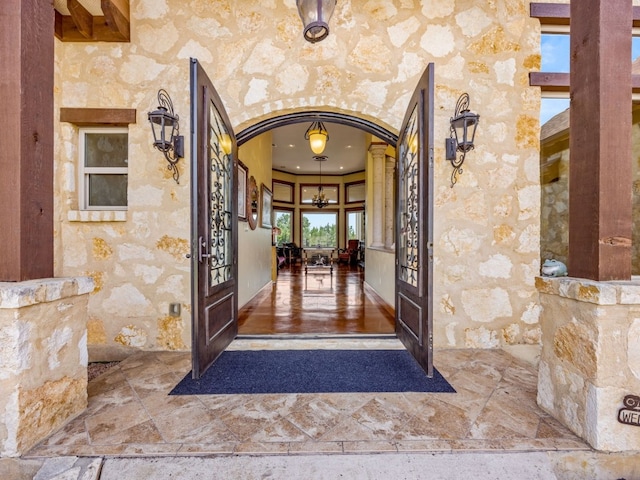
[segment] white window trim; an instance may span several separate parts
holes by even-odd
[[[86,167],[84,155],[85,149],[85,133],[129,133],[128,127],[81,127],[79,130],[78,157],[78,198],[80,211],[126,211],[129,206],[89,206],[88,196],[89,192],[87,186],[88,179],[86,175],[93,174],[128,174],[128,167]]]

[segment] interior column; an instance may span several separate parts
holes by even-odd
[[[383,230],[384,208],[383,200],[384,184],[384,170],[385,152],[388,144],[383,143],[372,143],[369,149],[372,155],[373,161],[373,204],[372,235],[373,235],[371,247],[384,247]]]
[[[0,158],[0,226],[0,281],[18,281],[53,277],[53,120],[54,60],[54,12],[52,2],[39,0],[1,0],[0,5],[0,79],[0,103],[5,110]]]
[[[632,13],[632,0],[583,0],[571,2],[571,39],[570,90],[571,94],[570,137],[569,276],[602,281],[613,280],[629,280],[631,276],[632,180],[631,112],[632,106],[631,63]]]
[[[394,197],[393,193],[395,165],[395,158],[387,155],[385,165],[385,244],[385,248],[390,249],[394,248],[395,239],[394,238],[394,222],[395,218],[394,211]]]

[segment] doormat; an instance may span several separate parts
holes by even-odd
[[[456,393],[451,386],[434,367],[434,377],[429,378],[406,350],[261,350],[257,351],[225,351],[199,380],[192,380],[190,371],[170,393],[170,395],[247,394],[294,393],[385,392],[431,392]]]

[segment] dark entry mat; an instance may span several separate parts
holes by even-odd
[[[170,393],[172,395],[298,393],[379,392],[456,392],[435,368],[433,378],[429,378],[406,350],[261,350],[257,351],[225,351],[199,380],[192,380],[190,371]]]

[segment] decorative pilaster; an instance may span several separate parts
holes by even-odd
[[[391,156],[386,156],[385,169],[385,209],[384,207],[385,215],[384,219],[385,227],[385,248],[390,249],[394,248],[395,241],[394,236],[394,197],[393,193],[395,165],[395,158]]]
[[[372,240],[371,247],[384,247],[383,236],[384,204],[383,197],[385,152],[387,148],[387,144],[383,143],[372,143],[369,149],[372,155],[373,161],[373,181],[372,222]]]

